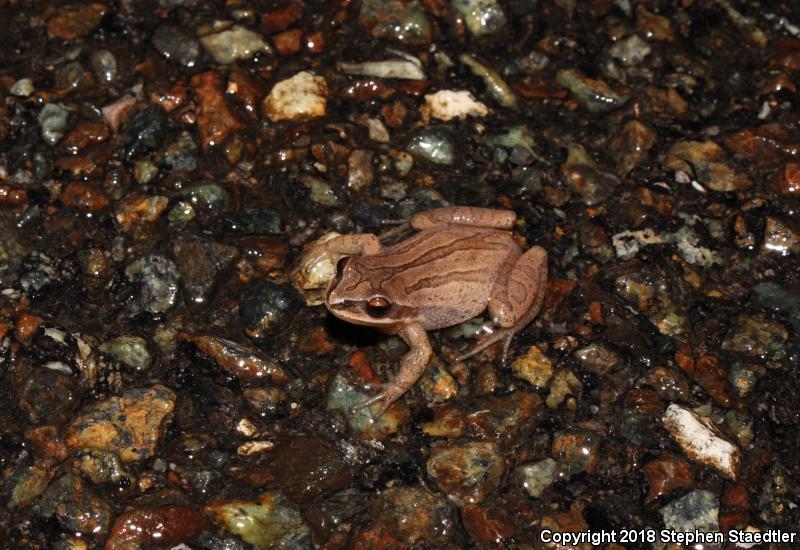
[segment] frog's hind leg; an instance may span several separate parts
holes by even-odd
[[[547,277],[547,254],[542,247],[534,247],[527,251],[514,262],[507,262],[511,266],[501,268],[491,294],[488,309],[493,321],[494,331],[476,346],[455,360],[460,361],[471,357],[498,342],[503,341],[504,345],[501,360],[504,366],[511,341],[514,335],[530,323],[539,314],[545,294]]]
[[[377,395],[354,407],[355,410],[370,406],[375,403],[383,402],[376,417],[380,417],[393,402],[397,400],[416,383],[429,363],[432,351],[425,329],[420,324],[409,324],[398,333],[410,348],[409,352],[404,355],[401,361],[400,369],[396,376],[388,382],[381,385],[381,392]]]

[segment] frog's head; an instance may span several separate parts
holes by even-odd
[[[367,271],[350,256],[343,258],[338,262],[335,275],[329,284],[326,294],[325,305],[335,316],[350,323],[361,325],[388,328],[398,323],[397,313],[400,309],[389,295],[381,289],[376,289],[367,275]]]

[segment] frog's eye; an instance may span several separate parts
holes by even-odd
[[[336,269],[336,276],[339,277],[342,275],[345,268],[350,258],[350,256],[344,256],[337,262]]]
[[[370,299],[367,303],[367,312],[373,317],[381,317],[386,315],[390,311],[392,304],[385,296],[377,296]]]

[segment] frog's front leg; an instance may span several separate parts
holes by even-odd
[[[410,221],[410,225],[417,230],[444,228],[453,225],[462,225],[500,229],[511,229],[516,219],[516,214],[511,210],[494,209],[475,207],[458,206],[438,208],[415,214]]]
[[[533,247],[520,256],[512,256],[508,259],[513,265],[506,264],[501,267],[499,274],[491,293],[488,309],[496,328],[492,334],[455,361],[461,361],[474,355],[493,344],[500,341],[504,342],[502,361],[504,365],[512,337],[531,322],[539,313],[545,296],[547,279],[547,253],[542,247]]]
[[[372,234],[363,234],[341,235],[315,246],[314,249],[319,249],[325,252],[342,255],[373,255],[382,252],[382,246],[378,237]]]
[[[394,401],[398,399],[415,384],[425,370],[431,358],[432,350],[425,329],[419,324],[413,323],[405,326],[398,334],[411,349],[402,358],[399,372],[392,380],[381,385],[381,393],[358,405],[357,409],[369,406],[378,402],[383,402],[376,417],[380,417]]]

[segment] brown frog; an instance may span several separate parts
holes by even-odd
[[[371,234],[340,235],[313,248],[308,254],[343,255],[325,294],[325,306],[337,317],[350,323],[375,327],[388,334],[398,334],[411,349],[402,359],[399,372],[395,378],[381,386],[381,392],[360,406],[382,402],[381,414],[416,382],[428,364],[432,353],[426,331],[452,326],[477,316],[487,309],[492,319],[492,333],[457,361],[465,359],[500,341],[504,343],[502,359],[504,363],[512,336],[536,318],[543,301],[547,278],[547,252],[538,246],[523,252],[509,231],[517,218],[514,211],[471,207],[446,207],[418,213],[408,223],[417,232],[399,243],[384,247],[376,236]]]

